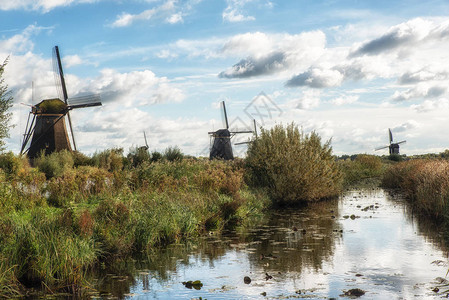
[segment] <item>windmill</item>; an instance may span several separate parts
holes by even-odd
[[[213,132],[209,132],[212,141],[210,149],[210,159],[218,158],[219,159],[230,160],[234,159],[231,142],[231,138],[236,134],[243,133],[252,133],[252,131],[230,131],[228,122],[226,109],[224,100],[221,104],[224,116],[225,128]]]
[[[390,128],[388,129],[389,135],[389,145],[381,147],[375,149],[375,151],[383,149],[389,148],[389,154],[391,155],[395,154],[399,154],[399,145],[405,143],[406,143],[406,141],[394,142],[393,140],[393,136]]]
[[[145,131],[143,131],[144,138],[145,142],[145,146],[142,146],[138,148],[145,151],[146,151],[150,148],[149,147],[148,145]]]
[[[36,158],[42,150],[47,154],[65,149],[71,151],[73,150],[68,135],[65,119],[66,115],[72,139],[73,149],[77,151],[72,124],[69,112],[74,109],[97,106],[101,106],[100,95],[89,95],[80,97],[68,98],[58,45],[53,48],[53,65],[55,76],[56,85],[60,98],[46,99],[31,107],[21,148],[20,154],[27,153],[29,158]],[[30,121],[31,115],[33,115],[31,122]]]

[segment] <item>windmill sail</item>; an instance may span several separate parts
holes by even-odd
[[[71,109],[76,108],[80,108],[98,106],[102,105],[100,96],[99,94],[95,94],[93,95],[89,95],[76,97],[72,98],[68,98],[67,102],[68,102],[69,107],[71,107]]]
[[[60,79],[58,80],[57,80],[56,84],[58,91],[62,90],[62,94],[63,98],[62,99],[67,106],[68,103],[67,101],[68,99],[67,91],[66,87],[63,70],[58,46],[54,46],[53,59],[53,63],[54,69],[56,69],[58,75],[60,75],[55,77]],[[67,116],[68,118],[70,131],[71,133],[74,150],[77,151],[75,139],[70,114],[71,113],[67,112]],[[55,60],[56,62],[56,67],[55,64]]]

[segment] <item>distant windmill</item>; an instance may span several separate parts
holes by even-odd
[[[230,131],[228,122],[226,109],[224,100],[223,102],[222,100],[221,105],[224,113],[225,129],[220,129],[213,132],[208,132],[211,136],[212,140],[212,145],[210,149],[210,159],[218,158],[219,159],[230,160],[234,159],[231,142],[231,138],[236,134],[243,133],[252,133],[252,131]]]
[[[145,146],[142,146],[138,148],[146,151],[150,148],[149,147],[147,141],[146,134],[144,130],[143,133],[145,142]]]
[[[406,143],[406,141],[394,142],[393,140],[393,136],[390,128],[388,129],[389,135],[389,145],[381,147],[375,149],[375,151],[383,149],[389,148],[389,153],[390,155],[395,154],[399,154],[399,145],[405,143]]]
[[[36,158],[42,150],[47,154],[65,149],[71,151],[72,147],[68,136],[65,119],[66,115],[72,137],[73,149],[77,151],[69,110],[95,106],[101,106],[100,95],[90,95],[72,98],[68,98],[58,45],[53,48],[53,65],[55,74],[56,86],[61,98],[46,99],[31,107],[20,153],[22,154],[27,153],[29,158]],[[29,119],[33,115],[31,123]]]

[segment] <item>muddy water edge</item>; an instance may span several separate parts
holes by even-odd
[[[92,291],[88,296],[96,298],[179,299],[250,299],[288,299],[295,298],[334,299],[362,296],[371,299],[436,299],[446,296],[447,248],[438,224],[425,218],[415,216],[400,194],[375,187],[361,187],[348,190],[338,199],[315,204],[305,208],[291,208],[272,211],[257,225],[226,231],[219,234],[212,232],[207,236],[181,244],[175,244],[155,251],[150,255],[131,260],[118,262],[112,267],[97,270],[91,275]]]

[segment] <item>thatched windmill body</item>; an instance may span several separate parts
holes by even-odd
[[[375,149],[375,151],[384,149],[389,148],[389,153],[390,155],[397,154],[399,155],[399,150],[400,146],[398,145],[403,144],[407,142],[405,140],[398,142],[394,142],[392,133],[390,128],[388,129],[389,135],[389,145],[380,147]]]
[[[225,128],[212,132],[208,132],[212,139],[210,150],[210,159],[217,159],[230,160],[234,159],[232,148],[231,139],[235,134],[246,133],[252,133],[252,131],[229,131],[229,124],[224,100],[221,104],[224,116]]]
[[[68,98],[64,77],[58,46],[55,46],[53,54],[53,61],[55,72],[55,78],[57,82],[57,87],[61,93],[62,100],[58,98],[46,99],[31,107],[21,149],[21,154],[27,153],[29,158],[35,158],[43,151],[47,154],[65,149],[70,151],[77,150],[69,110],[101,105],[100,96],[94,95],[72,98]],[[73,147],[71,145],[65,120],[67,116],[68,123],[72,138]],[[30,121],[31,115],[33,120]]]

